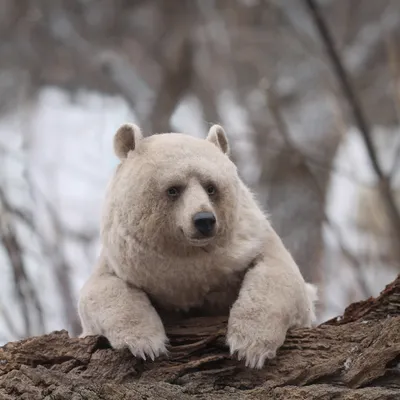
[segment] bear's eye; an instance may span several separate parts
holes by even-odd
[[[211,185],[209,185],[206,190],[208,195],[210,195],[210,196],[215,194],[216,193],[216,189],[215,186]]]
[[[179,194],[179,189],[176,187],[172,187],[167,190],[167,192],[168,196],[173,197],[177,197]]]

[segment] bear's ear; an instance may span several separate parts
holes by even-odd
[[[230,151],[228,140],[225,132],[223,128],[219,125],[213,125],[210,129],[207,136],[207,140],[211,142],[217,146],[223,153],[229,155],[229,151]]]
[[[114,137],[114,151],[117,157],[121,160],[126,159],[129,152],[130,151],[134,150],[136,146],[138,141],[143,138],[141,131],[139,127],[133,124],[128,124],[128,123],[121,126],[117,131]]]

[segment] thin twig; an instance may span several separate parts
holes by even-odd
[[[10,333],[14,338],[21,338],[23,335],[20,334],[17,329],[10,314],[9,314],[7,310],[1,302],[0,304],[0,313],[3,318],[4,322]]]
[[[396,112],[397,120],[399,123],[400,121],[400,62],[399,57],[396,46],[393,39],[391,34],[387,34],[385,38],[386,49],[388,60],[389,69],[392,76],[392,80],[394,81],[393,102],[394,107]],[[399,140],[394,155],[392,166],[390,169],[389,176],[392,180],[400,164],[400,143]]]
[[[334,71],[350,106],[356,123],[364,141],[372,166],[379,180],[379,187],[384,200],[391,220],[398,237],[400,238],[400,214],[390,184],[390,179],[384,172],[379,162],[377,154],[372,139],[371,130],[360,104],[354,91],[349,78],[335,45],[333,38],[318,6],[314,0],[304,0],[317,29],[320,35],[332,64]]]

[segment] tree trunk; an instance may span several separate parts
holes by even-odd
[[[10,343],[0,349],[0,399],[49,399],[172,399],[347,399],[400,399],[400,276],[377,297],[350,305],[342,317],[332,319],[313,329],[291,329],[275,360],[269,361],[261,371],[244,368],[243,363],[231,358],[224,343],[224,337],[227,319],[223,317],[212,318],[206,317],[183,320],[167,328],[171,343],[170,355],[154,362],[137,360],[126,350],[117,351],[110,348],[107,340],[102,337],[70,338],[65,330]]]

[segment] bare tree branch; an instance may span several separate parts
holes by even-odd
[[[24,322],[24,334],[28,335],[32,334],[31,327],[31,319],[29,311],[29,303],[32,301],[36,311],[40,329],[43,333],[45,329],[42,307],[34,286],[30,280],[26,270],[25,263],[23,259],[23,250],[20,244],[15,231],[11,224],[7,220],[7,215],[11,208],[2,190],[0,188],[0,209],[3,215],[1,219],[3,224],[0,228],[0,239],[5,249],[10,261],[12,268],[15,289],[19,300]]]
[[[319,8],[315,0],[304,0],[311,16],[324,44],[327,53],[332,63],[333,68],[344,93],[351,108],[355,120],[363,139],[371,162],[374,170],[379,180],[380,190],[386,204],[388,212],[397,235],[400,239],[400,214],[390,184],[390,179],[384,172],[379,162],[377,154],[372,139],[370,127],[362,110],[361,105],[352,87],[350,80],[334,43],[332,36]]]
[[[158,133],[167,131],[171,132],[173,130],[170,124],[170,119],[180,100],[190,87],[193,69],[192,65],[193,45],[190,39],[184,39],[177,52],[174,65],[163,65],[162,80],[149,117],[149,131],[153,133]]]
[[[70,266],[64,256],[63,256],[61,248],[64,237],[62,233],[62,225],[56,212],[49,202],[46,202],[48,212],[51,217],[54,231],[56,238],[53,245],[48,245],[47,250],[52,256],[54,276],[55,276],[55,281],[60,291],[60,296],[62,301],[63,313],[70,326],[70,330],[73,335],[78,335],[81,330],[81,326],[77,312],[75,303],[76,303],[74,296],[73,296]]]
[[[306,173],[312,186],[319,197],[321,202],[321,208],[325,202],[324,199],[324,191],[317,177],[309,164],[309,161],[292,139],[289,129],[281,112],[277,98],[271,85],[267,90],[268,95],[267,97],[268,105],[275,122],[277,128],[284,141],[286,146],[297,159],[299,165]],[[351,265],[357,272],[356,276],[363,295],[366,298],[372,294],[364,275],[361,263],[345,244],[341,236],[339,227],[334,222],[330,220],[324,209],[321,209],[322,221],[326,222],[329,227],[334,234],[344,257],[349,261]]]

